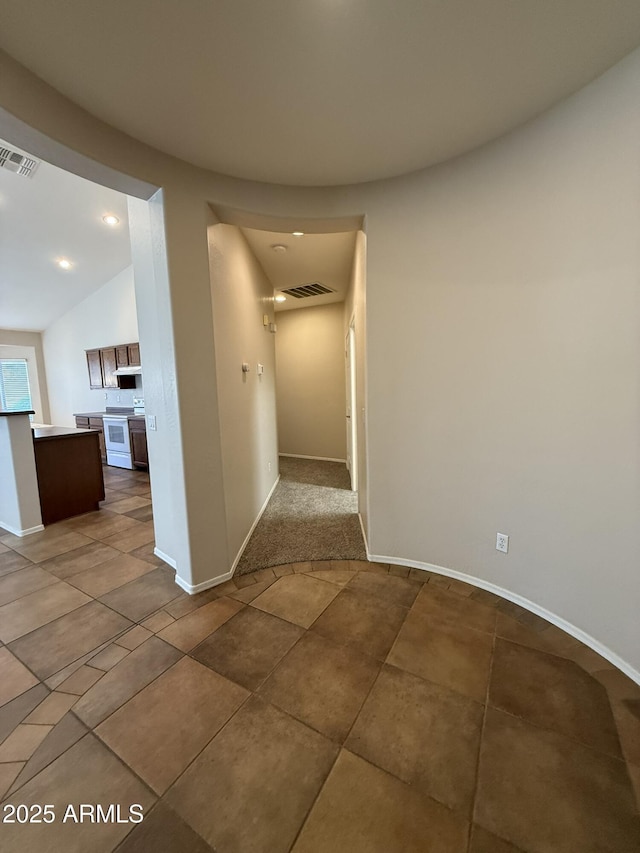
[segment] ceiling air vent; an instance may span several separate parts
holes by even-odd
[[[307,284],[282,290],[283,293],[293,296],[295,298],[304,298],[332,293],[336,292],[335,291],[318,282],[313,282]]]
[[[27,177],[31,177],[40,162],[27,156],[3,146],[0,146],[0,167],[7,169],[16,173]]]

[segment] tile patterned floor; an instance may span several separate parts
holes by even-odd
[[[350,561],[288,564],[242,576],[194,597],[176,587],[172,571],[153,555],[152,508],[146,474],[106,469],[107,499],[101,511],[57,524],[25,540],[0,532],[0,795],[4,805],[53,804],[56,822],[0,825],[2,852],[193,853],[331,853],[637,853],[640,846],[640,688],[596,654],[540,618],[493,595],[451,579],[401,567]],[[120,804],[121,822],[62,821],[67,804]],[[126,823],[132,803],[144,808],[143,823]]]

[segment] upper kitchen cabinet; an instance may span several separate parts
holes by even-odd
[[[116,375],[115,371],[119,368],[140,365],[140,352],[138,343],[133,343],[86,351],[87,362],[90,382],[90,388],[95,389],[111,388],[130,389],[135,388],[135,375]]]
[[[117,368],[116,347],[102,348],[100,352],[102,366],[103,388],[118,388],[118,377],[113,374]]]
[[[90,388],[95,389],[99,389],[103,387],[103,383],[102,364],[99,349],[86,351],[87,360],[90,384]]]
[[[129,366],[140,366],[141,363],[140,358],[140,348],[139,343],[135,343],[127,345],[128,357],[128,362]]]

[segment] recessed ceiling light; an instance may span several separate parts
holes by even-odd
[[[274,244],[272,245],[271,246],[272,250],[277,253],[284,253],[286,252],[288,247],[286,245],[282,244]]]
[[[61,258],[57,260],[57,265],[61,268],[65,270],[69,270],[73,265],[71,261],[65,258]]]
[[[120,221],[118,217],[112,214],[108,214],[103,217],[103,221],[107,224],[111,226],[117,225]]]
[[[292,231],[292,236],[297,237],[299,237],[304,236],[304,232],[298,231],[294,231],[293,233]]]
[[[275,301],[279,303],[286,301],[286,296],[282,295],[278,295],[275,297]]]

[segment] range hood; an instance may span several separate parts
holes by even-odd
[[[142,370],[140,365],[134,366],[121,367],[117,369],[113,372],[113,375],[118,376],[129,376],[140,375],[142,374]]]

